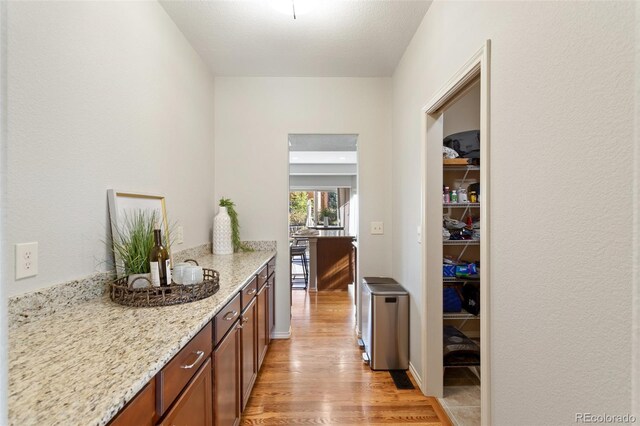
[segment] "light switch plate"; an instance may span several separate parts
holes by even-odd
[[[373,235],[383,235],[384,233],[384,229],[383,222],[371,222],[371,229],[370,233]]]
[[[420,244],[422,241],[422,230],[421,226],[417,226],[417,242]]]
[[[16,266],[15,267],[15,280],[36,276],[38,273],[38,242],[32,242],[30,243],[26,243],[16,244],[15,259]]]

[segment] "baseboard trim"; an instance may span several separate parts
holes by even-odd
[[[414,366],[410,361],[409,364],[409,370],[412,375],[418,386],[421,390],[421,392],[423,387],[422,384],[422,378],[418,375],[417,371]]]
[[[271,339],[289,339],[291,336],[291,326],[288,331],[289,332],[272,332],[271,335]]]

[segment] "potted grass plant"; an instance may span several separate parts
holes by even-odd
[[[141,277],[150,279],[150,272],[149,255],[151,250],[154,245],[154,229],[159,215],[154,211],[148,210],[136,210],[124,215],[121,225],[116,228],[112,239],[113,252],[118,269],[123,271],[128,277],[128,284],[131,286],[134,281]],[[133,287],[145,287],[147,284],[147,280],[139,280]]]

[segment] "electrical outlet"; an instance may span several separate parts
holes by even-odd
[[[15,257],[15,261],[16,265],[15,270],[15,280],[36,276],[38,273],[38,242],[33,242],[29,243],[16,244]]]
[[[384,231],[383,222],[371,222],[371,226],[370,233],[373,235],[380,235],[384,234]]]
[[[178,226],[176,227],[175,238],[175,243],[178,244],[183,244],[184,242],[183,226]]]

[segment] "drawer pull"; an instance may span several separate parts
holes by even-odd
[[[248,290],[246,294],[248,295],[252,295],[256,293],[256,289],[254,288],[250,289],[249,292]]]
[[[190,369],[194,367],[203,357],[205,355],[204,351],[199,351],[201,350],[197,351],[194,353],[198,355],[196,359],[192,364],[186,365],[181,365],[180,367],[183,369]]]
[[[229,321],[233,320],[234,318],[238,316],[238,311],[234,310],[231,312],[226,313],[223,319]]]

